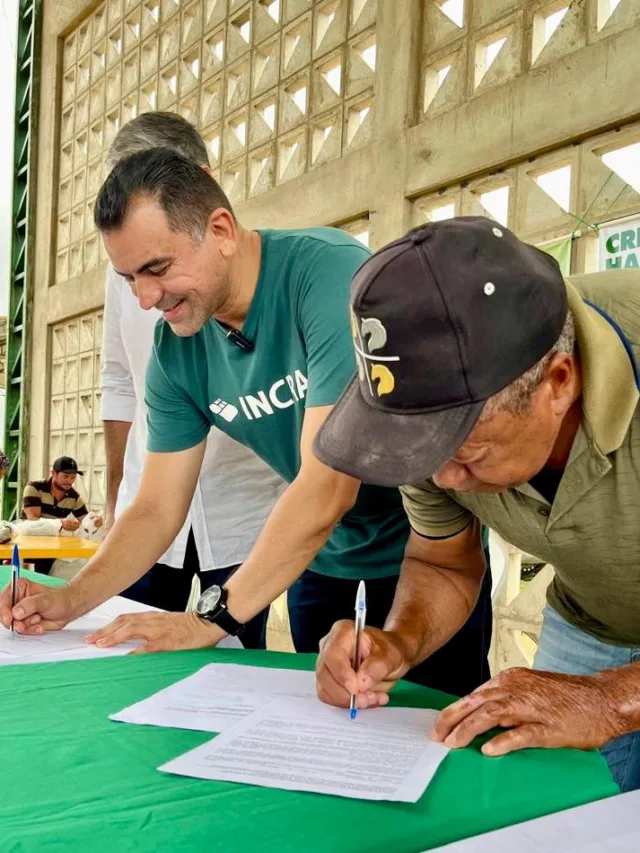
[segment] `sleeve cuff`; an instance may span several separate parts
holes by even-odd
[[[100,408],[100,414],[101,420],[106,421],[111,420],[118,421],[133,422],[136,414],[137,406],[135,397],[121,396],[103,391]]]
[[[209,433],[204,434],[193,438],[188,438],[178,439],[174,441],[165,441],[148,435],[146,448],[148,452],[157,453],[176,453],[186,451],[201,444],[207,437]]]
[[[416,528],[412,523],[411,526],[412,531],[417,535],[422,538],[435,541],[440,540],[446,540],[454,537],[458,535],[468,528],[472,521],[471,519],[460,528],[450,532],[444,533],[430,533],[422,532]]]

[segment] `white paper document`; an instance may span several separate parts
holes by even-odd
[[[640,849],[640,791],[634,791],[509,827],[432,850],[431,853],[516,853],[638,853]]]
[[[59,631],[51,631],[39,636],[29,636],[13,633],[0,626],[0,665],[51,662],[75,659],[90,659],[124,655],[143,644],[138,640],[105,649],[85,643],[85,637],[106,626],[114,619],[121,614],[155,611],[162,612],[157,609],[116,595],[101,605]],[[226,638],[218,647],[242,648],[240,642],[235,638]]]
[[[19,634],[0,628],[0,665],[19,663],[31,663],[90,657],[101,657],[125,654],[140,645],[139,641],[128,643],[109,649],[99,649],[85,642],[85,637],[105,626],[122,613],[151,609],[119,597],[114,597],[87,614],[72,622],[60,631],[50,631],[38,636],[28,636]]]
[[[128,723],[214,732],[220,732],[267,704],[271,699],[281,697],[295,697],[312,698],[316,696],[315,677],[314,672],[227,664],[209,664],[190,676],[109,717],[113,720]]]
[[[380,708],[360,711],[356,720],[351,720],[348,711],[324,705],[318,699],[275,699],[211,741],[160,767],[160,771],[204,779],[228,781],[281,789],[314,792],[359,799],[415,802],[420,798],[448,751],[447,747],[429,740],[428,733],[437,716],[437,711],[402,708]]]

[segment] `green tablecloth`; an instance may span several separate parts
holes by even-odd
[[[497,759],[483,758],[477,745],[449,754],[418,804],[375,803],[170,776],[156,771],[157,766],[210,739],[211,734],[113,723],[107,716],[190,674],[209,662],[223,661],[273,667],[312,668],[313,656],[260,652],[202,651],[84,661],[0,667],[0,718],[3,731],[0,752],[0,852],[9,853],[191,853],[196,851],[294,853],[375,853],[415,853],[455,840],[618,793],[600,755],[570,751],[529,751]],[[394,704],[442,708],[449,701],[445,695],[404,683],[393,692]],[[0,568],[0,583],[7,573]]]

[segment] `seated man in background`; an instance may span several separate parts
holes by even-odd
[[[29,482],[23,491],[23,504],[22,519],[37,520],[41,518],[59,519],[62,523],[62,529],[74,532],[80,527],[80,521],[88,512],[84,500],[73,487],[78,475],[83,476],[83,472],[78,470],[76,461],[72,457],[63,456],[54,461],[50,477],[46,480]],[[74,518],[69,518],[70,513]]]
[[[79,471],[75,459],[64,455],[54,461],[50,477],[46,480],[29,482],[23,491],[23,507],[21,518],[32,521],[44,518],[59,520],[63,530],[73,532],[79,529],[81,519],[89,513],[83,499],[73,487],[78,475],[83,476],[83,472]],[[54,561],[50,559],[35,560],[37,571],[48,574]],[[102,519],[98,517],[95,520],[97,528],[102,525]]]

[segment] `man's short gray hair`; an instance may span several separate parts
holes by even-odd
[[[110,170],[120,161],[134,154],[156,148],[168,148],[182,155],[198,166],[210,166],[207,148],[203,140],[193,125],[179,115],[171,112],[152,112],[143,114],[128,122],[117,134],[107,154],[107,165]]]
[[[569,310],[561,333],[556,343],[548,353],[530,369],[500,392],[488,399],[480,416],[479,423],[503,411],[518,415],[523,414],[529,410],[532,398],[536,390],[544,378],[546,370],[553,356],[560,353],[573,354],[576,346],[576,336],[574,318]]]

